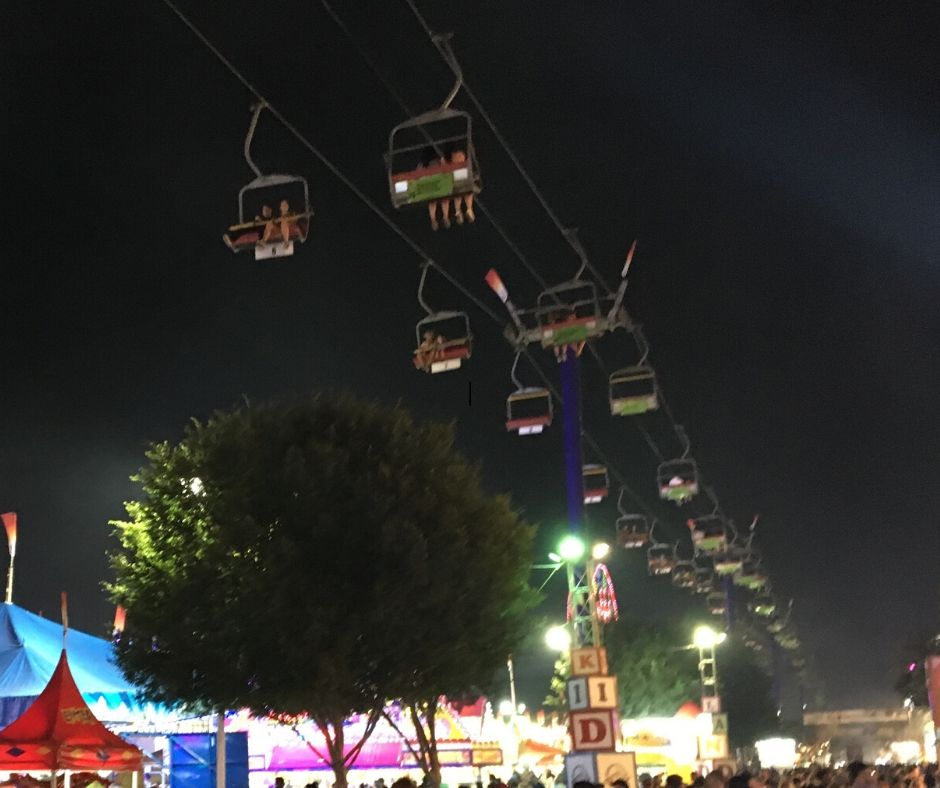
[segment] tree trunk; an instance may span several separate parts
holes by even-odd
[[[430,770],[428,774],[432,782],[433,788],[440,788],[442,781],[442,775],[440,763],[436,751],[432,757],[432,762]]]
[[[327,737],[327,744],[329,752],[330,765],[334,774],[334,788],[347,788],[347,765],[344,756],[344,738],[343,719],[337,721],[333,721],[331,725],[332,729],[332,736]]]
[[[431,782],[433,788],[439,788],[442,781],[441,767],[437,747],[435,722],[438,702],[437,697],[425,704],[424,722],[422,722],[417,703],[410,704],[410,708],[418,745],[422,758],[422,769]]]

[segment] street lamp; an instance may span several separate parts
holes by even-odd
[[[579,561],[583,556],[585,552],[585,546],[583,541],[575,535],[569,535],[564,537],[558,545],[557,553],[564,563],[573,563]]]
[[[560,652],[568,652],[571,646],[571,634],[567,627],[563,626],[553,626],[545,633],[545,642],[550,650]]]
[[[596,561],[601,561],[607,557],[610,552],[610,545],[606,543],[595,543],[592,548],[592,558]]]
[[[727,636],[726,632],[716,632],[712,627],[705,625],[696,627],[694,631],[693,636],[693,644],[700,649],[710,649],[722,643],[726,640]]]
[[[720,701],[718,691],[718,679],[715,647],[725,641],[728,636],[723,632],[716,632],[713,628],[703,625],[696,628],[693,633],[693,646],[697,648],[699,653],[699,668],[703,711],[710,712],[720,712]]]

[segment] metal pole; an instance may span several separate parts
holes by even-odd
[[[716,647],[714,644],[710,647],[698,646],[699,658],[699,668],[701,687],[701,693],[704,706],[706,698],[719,696],[716,654]]]
[[[224,710],[220,710],[216,716],[216,778],[215,782],[216,788],[225,788],[226,784],[226,752],[225,729],[225,714]]]
[[[734,594],[735,590],[732,575],[726,575],[723,579],[725,598],[725,612],[728,632],[732,631],[735,620],[735,598]]]
[[[13,598],[14,566],[15,554],[11,552],[10,557],[7,580],[5,599],[6,604],[13,604]]]
[[[584,504],[582,438],[579,359],[574,346],[567,346],[564,350],[564,359],[560,362],[566,492],[569,533],[580,536],[583,532]],[[590,590],[587,563],[576,566],[568,565],[569,596],[572,616],[572,646],[577,647],[591,645],[593,641],[593,622],[585,627],[585,614],[591,614]]]
[[[580,535],[583,530],[583,520],[584,506],[581,413],[579,357],[572,346],[565,348],[565,359],[560,363],[561,373],[561,387],[563,418],[563,434],[565,459],[566,489],[569,532]]]
[[[514,665],[512,655],[510,654],[507,659],[507,667],[509,679],[510,694],[510,698],[512,705],[514,718],[517,713],[518,708],[517,703],[516,686],[514,676]]]

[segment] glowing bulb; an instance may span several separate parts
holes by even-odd
[[[610,553],[610,546],[606,543],[598,543],[592,546],[592,558],[596,561],[603,560]]]
[[[545,637],[546,646],[553,651],[564,652],[569,651],[571,644],[571,635],[566,626],[554,626],[547,630]]]
[[[694,630],[693,637],[693,643],[697,648],[704,649],[709,649],[714,647],[725,641],[727,635],[723,632],[718,634],[715,630],[708,626],[699,626]]]
[[[583,557],[585,550],[585,546],[582,540],[577,537],[572,535],[568,535],[562,539],[558,546],[558,554],[565,562],[573,562],[577,561]]]

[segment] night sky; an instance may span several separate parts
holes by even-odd
[[[723,507],[742,526],[760,512],[758,539],[779,594],[795,598],[797,628],[833,708],[899,702],[891,688],[907,636],[937,626],[940,417],[937,413],[940,268],[940,118],[936,3],[529,3],[513,0],[454,3],[420,3],[434,29],[450,31],[469,83],[563,221],[577,228],[593,263],[614,282],[631,240],[640,239],[626,304],[647,334],[663,389]],[[2,384],[0,399],[0,508],[21,514],[16,602],[52,615],[60,589],[70,592],[73,626],[102,632],[112,613],[100,585],[108,576],[109,519],[120,516],[149,441],[178,438],[186,421],[240,401],[317,388],[346,388],[387,401],[401,400],[420,416],[456,420],[461,448],[483,463],[489,487],[511,493],[548,550],[564,527],[560,423],[542,438],[507,436],[503,421],[512,354],[495,324],[432,274],[428,297],[437,308],[468,308],[476,340],[473,357],[459,373],[427,377],[411,368],[419,259],[269,115],[261,120],[254,150],[261,167],[306,175],[316,212],[309,241],[292,260],[261,263],[231,254],[219,238],[234,216],[236,191],[252,177],[240,154],[251,96],[158,0],[76,4],[5,3],[0,10],[0,133],[6,246],[0,254]],[[317,0],[274,2],[182,2],[182,9],[312,142],[389,213],[382,156],[388,133],[403,115]],[[403,1],[333,0],[334,8],[416,113],[440,103],[452,83],[448,72]],[[571,277],[578,263],[480,118],[475,117],[486,204],[535,267],[551,283]],[[423,210],[394,217],[413,238],[488,305],[504,314],[481,277],[496,265],[520,306],[533,302],[540,289],[482,216],[475,225],[432,235]],[[676,539],[687,512],[655,503],[655,458],[629,420],[609,417],[604,374],[584,358],[585,425]],[[642,618],[704,613],[703,605],[646,576],[642,554],[618,553],[611,563],[624,612]],[[535,647],[518,664],[523,698],[532,706],[544,696],[551,657]],[[608,369],[636,360],[623,334],[598,345]],[[616,510],[610,502],[590,512],[592,533],[611,537]],[[545,610],[562,618],[563,593],[559,579]],[[650,434],[669,447],[665,422],[651,419]],[[551,354],[538,350],[543,369],[557,379]]]

